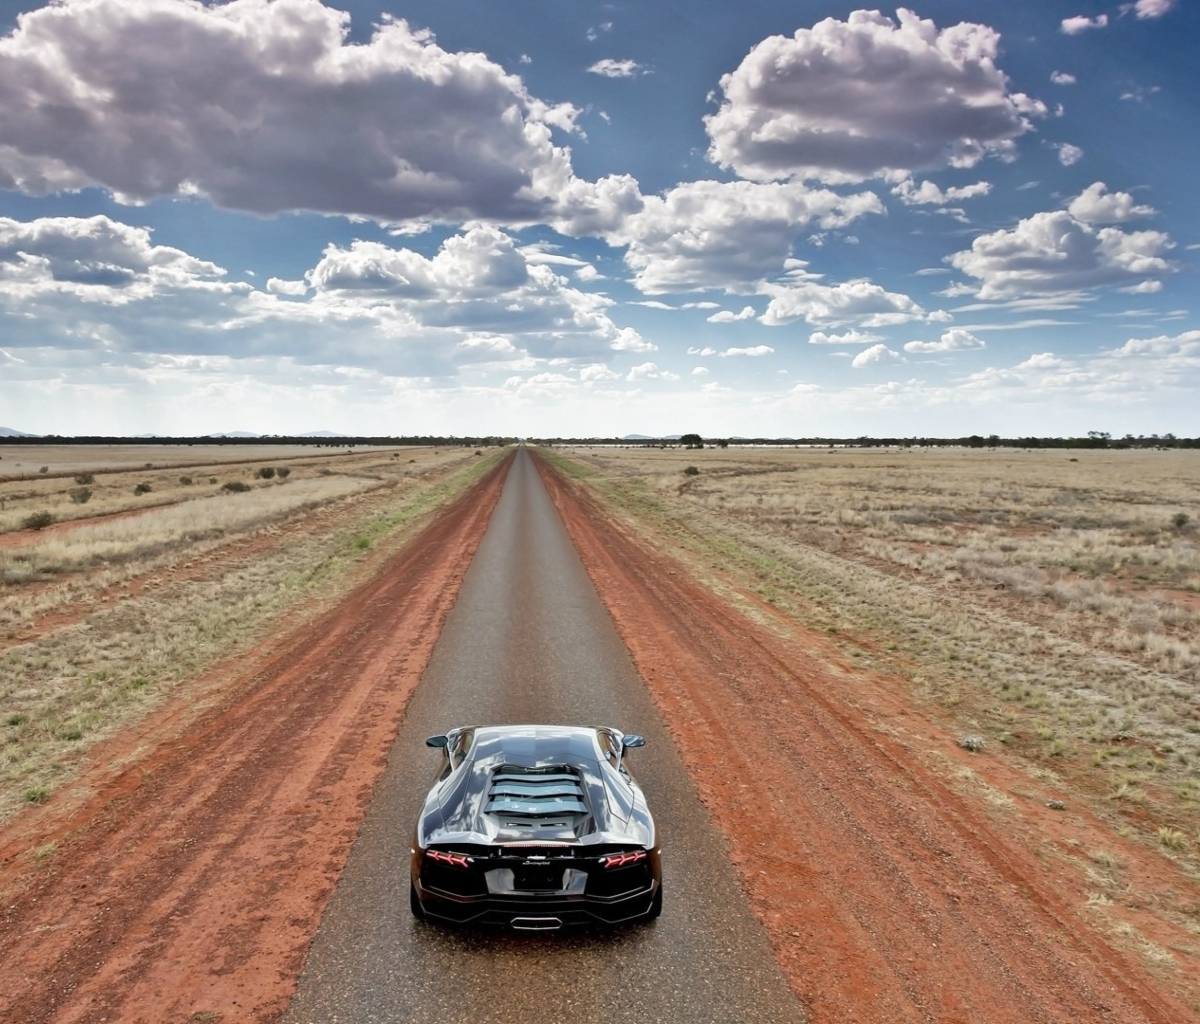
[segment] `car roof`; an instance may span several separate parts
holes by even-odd
[[[560,763],[573,764],[596,761],[596,729],[588,727],[545,725],[509,725],[483,727],[475,729],[474,744],[471,756],[474,761],[493,761],[528,767]]]

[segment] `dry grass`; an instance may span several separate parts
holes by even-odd
[[[62,533],[38,533],[22,546],[0,551],[0,573],[6,583],[108,563],[128,561],[180,545],[235,532],[344,497],[382,486],[381,482],[340,476],[332,476],[284,483],[269,483],[242,494],[224,493],[182,501],[117,518],[93,520]]]
[[[909,677],[915,698],[941,707],[965,734],[978,735],[986,751],[1015,751],[1036,768],[1104,799],[1102,805],[1150,822],[1168,820],[1200,835],[1200,452],[1117,451],[789,449],[678,450],[596,448],[570,450],[564,464],[633,523],[693,563],[697,576],[718,589],[731,579],[805,624],[828,631],[857,662]],[[1144,822],[1137,827],[1147,842],[1183,857],[1195,852],[1193,845]]]
[[[361,567],[393,551],[432,510],[449,501],[498,458],[475,458],[472,449],[376,452],[299,465],[285,483],[259,481],[250,493],[206,495],[120,519],[73,525],[58,536],[38,536],[28,548],[0,550],[1,559],[28,558],[43,578],[19,575],[0,592],[0,653],[0,822],[25,806],[43,801],[70,779],[88,748],[189,688],[206,668],[251,646],[286,620],[291,626],[326,606],[351,585]],[[241,477],[252,479],[251,466],[238,468]]]
[[[327,449],[314,446],[106,446],[18,447],[0,445],[0,542],[10,545],[24,543],[22,523],[32,513],[48,510],[59,523],[148,509],[218,492],[227,482],[259,483],[262,470],[283,472],[291,482],[322,474],[393,476],[414,460],[415,466],[441,456],[426,448]],[[44,475],[37,470],[43,465],[48,469]]]

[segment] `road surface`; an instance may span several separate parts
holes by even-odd
[[[422,1021],[522,1022],[528,1024],[580,1022],[802,1022],[805,1015],[773,958],[765,933],[745,904],[722,836],[714,828],[538,477],[529,455],[522,449],[410,706],[358,838],[309,954],[300,984],[284,1020],[290,1024],[317,1024]],[[425,737],[456,725],[519,722],[610,724],[647,735],[647,747],[630,760],[656,815],[663,841],[665,911],[657,923],[608,933],[521,937],[454,930],[414,922],[408,911],[409,834],[438,764],[438,755],[424,746]]]

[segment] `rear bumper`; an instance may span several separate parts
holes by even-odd
[[[661,883],[656,877],[648,888],[614,897],[597,897],[584,894],[539,893],[490,894],[483,896],[463,896],[424,887],[417,877],[414,887],[424,913],[430,918],[445,922],[515,929],[519,931],[552,931],[564,928],[601,924],[614,925],[636,921],[649,916]]]

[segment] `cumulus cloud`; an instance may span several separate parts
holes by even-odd
[[[1120,358],[1161,357],[1180,357],[1190,360],[1193,371],[1200,370],[1200,331],[1189,331],[1177,336],[1160,336],[1144,339],[1131,339],[1110,354]]]
[[[656,380],[675,381],[679,380],[678,375],[668,370],[662,369],[654,362],[646,362],[630,369],[626,377],[627,381]]]
[[[1158,211],[1149,206],[1136,204],[1134,198],[1127,192],[1108,192],[1106,184],[1102,182],[1096,182],[1089,186],[1068,205],[1068,211],[1076,220],[1090,224],[1109,224],[1124,223],[1137,218],[1152,216]]]
[[[902,8],[895,21],[875,11],[856,10],[843,22],[830,17],[789,37],[773,35],[755,46],[736,70],[720,79],[724,97],[720,110],[706,118],[711,160],[752,180],[815,179],[830,183],[858,182],[874,177],[895,178],[917,171],[949,166],[972,167],[987,155],[1012,157],[1016,139],[1031,128],[1031,118],[1046,115],[1045,104],[1009,90],[1008,77],[995,66],[1000,37],[991,27],[963,22],[944,30]]]
[[[1033,354],[1018,365],[1016,369],[1030,369],[1053,370],[1067,368],[1073,364],[1049,352]]]
[[[865,279],[854,280],[832,285],[823,284],[817,275],[809,274],[801,264],[792,270],[786,283],[769,282],[761,285],[760,292],[770,297],[768,306],[760,321],[769,326],[780,326],[802,319],[813,326],[857,323],[864,327],[879,327],[925,318],[925,312],[913,299],[900,293],[888,292],[881,286]]]
[[[1076,84],[1077,78],[1072,74],[1055,70],[1050,76],[1053,84],[1060,85],[1071,85]]]
[[[694,346],[687,349],[687,355],[706,357],[712,356],[717,354],[715,349],[707,346],[701,347],[696,347]]]
[[[749,347],[730,347],[719,353],[720,357],[761,357],[773,354],[775,350],[771,347],[766,345],[758,345]]]
[[[707,318],[708,322],[715,323],[729,323],[753,319],[756,315],[756,310],[751,306],[745,306],[739,313],[735,313],[729,310],[722,310],[712,315]]]
[[[860,353],[851,361],[851,366],[856,369],[893,362],[904,361],[902,356],[882,343],[871,346]]]
[[[841,195],[827,189],[810,189],[800,183],[770,183],[698,181],[679,185],[660,196],[645,196],[641,210],[625,217],[606,237],[614,244],[628,246],[624,261],[635,271],[634,284],[647,294],[714,288],[752,293],[759,281],[778,272],[790,254],[792,245],[805,228],[815,225],[827,230],[843,227],[862,216],[884,212],[883,204],[873,192]]]
[[[831,334],[821,331],[810,334],[809,344],[828,345],[861,344],[869,344],[882,341],[884,336],[868,332],[862,332],[855,330],[850,330],[840,334]]]
[[[582,367],[579,372],[579,380],[586,382],[606,382],[620,379],[618,374],[602,363],[594,363]]]
[[[656,351],[658,346],[646,340],[634,328],[620,328],[611,343],[611,348],[616,351],[625,351],[642,353]]]
[[[225,295],[248,290],[248,286],[225,284],[225,270],[175,248],[153,245],[148,229],[122,224],[102,215],[88,218],[55,217],[26,222],[0,216],[0,287],[5,298],[29,300],[56,296],[121,306],[167,292],[192,291]]]
[[[1079,161],[1084,155],[1083,149],[1073,144],[1067,143],[1057,143],[1052,146],[1057,152],[1060,163],[1064,166],[1071,166]]]
[[[303,296],[309,290],[306,282],[302,280],[287,280],[273,277],[267,280],[266,290],[272,294],[296,296]]]
[[[1137,3],[1124,4],[1121,8],[1122,13],[1133,11],[1138,19],[1153,19],[1161,17],[1170,11],[1175,5],[1175,0],[1137,0]]]
[[[645,69],[635,61],[628,59],[620,60],[605,58],[594,63],[587,70],[592,73],[611,78],[624,78],[633,77],[640,73],[645,73]]]
[[[616,349],[645,352],[654,348],[630,328],[617,327],[608,315],[612,300],[574,288],[548,265],[529,263],[508,234],[479,224],[447,239],[433,257],[363,240],[346,247],[330,246],[302,282],[272,278],[265,289],[226,280],[224,269],[174,248],[154,245],[149,231],[99,216],[90,218],[46,218],[25,223],[0,217],[0,310],[9,347],[44,345],[90,350],[238,356],[286,355],[299,363],[327,363],[417,374],[449,374],[462,365],[522,359],[602,359]]]
[[[965,329],[957,328],[951,328],[943,333],[938,341],[933,342],[917,341],[908,342],[903,346],[905,351],[911,353],[940,353],[970,349],[980,349],[985,347],[985,343]]]
[[[296,210],[361,215],[389,221],[436,219],[455,222],[476,218],[515,223],[538,221],[600,187],[573,179],[567,151],[552,144],[551,129],[570,130],[579,111],[568,105],[551,106],[528,94],[521,80],[479,53],[453,53],[438,47],[432,35],[386,15],[367,43],[348,43],[349,16],[315,0],[248,0],[210,5],[180,0],[75,0],[25,13],[0,48],[0,187],[36,194],[101,185],[125,202],[140,203],[163,195],[202,195],[225,207],[267,214]]]
[[[1060,26],[1063,33],[1069,35],[1076,35],[1090,30],[1103,28],[1107,26],[1109,20],[1107,14],[1101,14],[1091,18],[1084,16],[1074,16],[1063,19]]]
[[[991,183],[982,181],[966,186],[951,187],[944,190],[930,180],[924,180],[918,187],[911,178],[907,178],[892,189],[892,194],[898,196],[905,205],[941,205],[989,194],[992,188]]]
[[[1109,285],[1136,285],[1143,281],[1160,279],[1176,269],[1162,254],[1174,246],[1166,233],[1154,231],[1126,232],[1114,227],[1099,227],[1083,222],[1066,210],[1040,213],[1020,221],[1015,228],[978,236],[970,249],[946,258],[951,265],[979,281],[978,297],[987,301],[1013,299],[1024,295],[1079,292]]]

